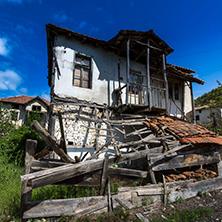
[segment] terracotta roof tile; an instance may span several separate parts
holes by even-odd
[[[156,135],[161,135],[167,133],[169,133],[173,135],[178,138],[179,141],[183,143],[211,143],[218,144],[222,145],[222,137],[218,136],[214,132],[210,131],[203,127],[199,125],[195,125],[172,117],[167,117],[161,116],[163,117],[156,117],[148,119],[147,119],[145,123],[151,128]]]
[[[25,104],[31,101],[32,100],[37,98],[41,100],[49,106],[50,104],[50,102],[38,96],[37,97],[33,97],[24,95],[19,95],[21,96],[8,97],[4,98],[0,98],[0,102],[12,103],[21,104]]]

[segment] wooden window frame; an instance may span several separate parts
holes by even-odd
[[[84,55],[80,53],[75,53],[74,63],[73,78],[73,86],[78,87],[89,89],[92,89],[92,57]],[[89,70],[88,82],[88,86],[86,87],[83,86],[83,69],[85,69]],[[75,85],[75,79],[78,79],[76,78],[75,77],[75,73],[76,67],[80,67],[80,85]],[[89,65],[88,66],[83,64],[81,64],[77,62],[76,61],[77,56],[79,58],[85,59],[89,61]]]

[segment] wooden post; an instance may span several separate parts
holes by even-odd
[[[163,193],[164,191],[163,197],[163,201],[165,207],[167,204],[167,189],[165,177],[166,176],[162,175],[163,181],[163,189],[164,187]]]
[[[153,184],[157,184],[154,172],[153,173],[152,167],[151,160],[149,155],[147,155],[148,169],[150,174],[151,180]]]
[[[168,107],[168,98],[169,100],[168,91],[168,83],[167,76],[166,67],[166,63],[165,54],[163,54],[163,73],[164,77],[165,89],[166,89],[165,94],[165,98],[166,108],[167,114],[169,112]]]
[[[127,44],[127,56],[126,71],[126,77],[127,81],[126,92],[126,105],[130,104],[129,103],[128,101],[129,89],[129,83],[130,67],[130,39],[128,39]]]
[[[109,157],[106,153],[105,158],[103,164],[103,168],[101,176],[100,185],[100,195],[104,195],[105,193],[105,191],[107,180],[108,164]]]
[[[120,72],[120,63],[118,63],[118,77],[119,87],[120,90],[121,86],[121,82],[120,77],[121,79]]]
[[[192,120],[193,124],[196,124],[195,111],[194,97],[193,94],[192,82],[190,82],[190,91],[191,95],[192,107],[192,118],[193,116]]]
[[[110,188],[110,177],[107,178],[108,182],[108,209],[109,213],[111,211],[113,211],[112,198]]]
[[[34,120],[32,124],[32,126],[37,133],[41,136],[48,146],[52,148],[61,158],[64,162],[72,163],[74,162],[63,150],[49,134],[38,122],[39,121]]]
[[[146,68],[147,76],[147,88],[148,98],[149,110],[151,110],[152,106],[152,98],[151,93],[150,78],[150,58],[149,60],[150,56],[150,50],[148,46],[147,49],[147,64]],[[149,39],[147,43],[149,46]]]
[[[61,112],[58,111],[58,115],[60,127],[61,133],[61,138],[60,145],[64,152],[67,154],[67,149],[65,139],[64,127],[63,126],[62,116]]]
[[[37,145],[37,141],[36,140],[32,140],[28,139],[27,141],[26,139],[26,152],[25,159],[24,174],[29,174],[30,172],[32,162],[34,159],[34,157]],[[21,198],[20,213],[20,221],[26,221],[24,220],[23,219],[23,214],[26,208],[26,205],[28,201],[31,201],[32,191],[32,187],[30,187],[27,185],[28,181],[26,179],[22,184]]]
[[[217,154],[219,158],[219,162],[217,164],[218,176],[221,177],[222,177],[222,163],[220,153],[218,152]]]
[[[181,114],[183,119],[187,118],[185,116],[184,110],[185,98],[185,83],[186,82],[182,81],[182,102],[181,107],[182,113]]]

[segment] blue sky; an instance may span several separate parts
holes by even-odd
[[[222,15],[221,11],[222,5],[222,0],[180,0],[157,0],[153,1],[143,0],[93,0],[77,1],[65,0],[61,1],[55,0],[0,0],[0,97],[13,96],[23,94],[33,96],[41,96],[49,100],[49,88],[47,82],[47,52],[45,24],[52,23],[65,28],[100,39],[107,40],[115,36],[120,29],[129,29],[145,31],[151,29],[172,47],[175,51],[167,57],[167,62],[176,65],[192,69],[198,72],[194,75],[208,82],[203,86],[194,83],[194,94],[195,98],[209,91],[217,86],[216,80],[222,81]]]

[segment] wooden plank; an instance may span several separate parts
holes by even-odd
[[[151,159],[149,154],[148,153],[147,158],[148,168],[152,183],[154,184],[158,183],[156,182],[155,173],[153,172]]]
[[[48,168],[52,168],[65,165],[68,164],[60,161],[42,160],[42,161],[37,160],[33,160],[32,163],[31,167],[37,167]]]
[[[107,197],[101,196],[97,196],[99,197],[89,197],[70,199],[51,200],[34,202],[29,202],[27,206],[28,210],[24,212],[24,219],[34,218],[55,217],[60,217],[65,215],[69,216],[70,215],[76,215],[76,217],[79,217],[96,211],[97,210],[107,207]]]
[[[133,141],[126,143],[120,143],[118,147],[119,147],[119,149],[131,146],[136,146],[142,144],[147,144],[145,143],[152,144],[161,144],[161,142],[157,140],[154,140],[157,138],[152,134],[138,141]]]
[[[109,155],[106,154],[104,159],[102,172],[100,182],[100,190],[99,194],[102,195],[104,195],[105,194],[105,190],[107,182],[107,178],[108,166]]]
[[[46,146],[44,149],[37,153],[36,153],[34,157],[36,158],[34,159],[41,159],[48,155],[49,155],[53,152],[50,147]]]
[[[203,192],[203,193],[207,191],[213,191],[222,189],[222,177],[217,177],[217,178],[206,180],[195,182],[191,181],[193,180],[187,181],[179,181],[171,183],[167,183],[167,188],[169,192],[168,198],[170,202],[177,201],[175,200],[179,197],[181,197],[184,199],[190,198],[196,196],[199,191]]]
[[[29,174],[30,172],[32,161],[34,160],[34,156],[37,145],[37,141],[35,140],[28,140],[30,139],[26,140],[26,148],[25,163],[24,172],[25,174]],[[23,181],[22,185],[21,198],[20,213],[20,217],[21,221],[25,221],[23,219],[24,211],[26,210],[26,206],[28,201],[31,201],[32,191],[32,187],[28,187],[28,181]]]
[[[170,150],[160,155],[154,159],[152,159],[154,165],[157,161],[158,161],[166,157],[170,156],[170,155],[175,153],[176,152],[180,151],[193,145],[189,144],[185,144],[187,145],[176,146],[178,147],[173,148]]]
[[[99,160],[91,160],[74,164],[67,164],[67,165],[54,168],[45,170],[44,171],[28,174],[21,176],[22,181],[27,180],[32,180],[31,182],[33,187],[39,187],[47,185],[52,184],[77,176],[92,172],[97,170],[101,170],[103,166],[103,160],[97,159]],[[150,153],[150,150],[144,150],[140,151],[126,154],[123,154],[122,157],[119,157],[119,163],[126,161],[128,161],[141,158],[146,157],[146,155]],[[110,166],[116,162],[116,157],[111,157],[108,162]]]
[[[43,139],[49,147],[50,147],[55,151],[57,155],[59,155],[64,162],[72,163],[74,162],[61,148],[56,142],[49,134],[38,122],[39,121],[34,120],[32,124],[32,126],[35,130]]]
[[[167,204],[167,189],[165,177],[166,176],[162,175],[163,181],[163,192],[164,190],[163,195],[164,195],[163,200],[164,206],[168,205]]]
[[[206,164],[217,163],[220,161],[218,156],[208,156],[197,154],[192,154],[190,155],[178,155],[163,163],[156,165],[154,164],[152,168],[154,172],[155,171],[169,170],[172,169],[181,168],[193,166],[197,166]]]
[[[115,198],[116,201],[123,207],[127,210],[131,209],[118,198]]]
[[[130,177],[129,176],[133,177],[146,178],[147,176],[147,171],[136,170],[132,169],[124,168],[108,168],[108,175],[126,176]]]
[[[66,142],[65,138],[64,127],[63,126],[62,115],[60,111],[58,111],[59,125],[60,125],[61,137],[60,145],[64,152],[67,154],[67,149],[66,144],[65,140]]]
[[[162,195],[163,193],[163,189],[162,187],[158,187],[156,188],[149,188],[139,189],[138,187],[138,190],[136,190],[138,196],[147,196],[158,195]]]
[[[137,134],[140,133],[140,135],[143,134],[153,133],[152,132],[151,130],[145,130],[147,131],[137,132],[139,131],[132,132],[126,135],[127,136],[139,135]]]
[[[136,217],[141,221],[145,222],[149,222],[149,220],[141,213],[136,213]]]

